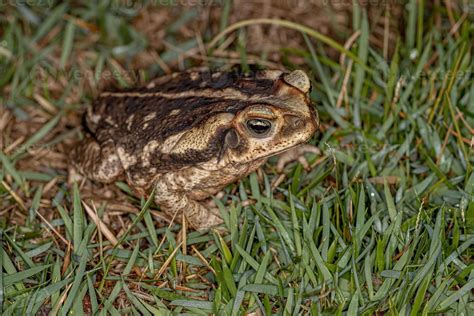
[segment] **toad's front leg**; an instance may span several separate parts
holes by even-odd
[[[184,213],[190,225],[197,230],[205,230],[223,223],[223,221],[219,214],[219,209],[208,208],[199,202],[190,198],[189,196],[173,183],[159,179],[156,184],[155,197],[155,203],[160,206],[161,210],[171,217],[177,215],[178,222],[181,218],[180,214]]]

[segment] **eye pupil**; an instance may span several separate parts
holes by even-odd
[[[271,128],[271,122],[267,120],[257,119],[252,119],[247,121],[247,126],[250,131],[256,134],[261,136],[269,132]]]

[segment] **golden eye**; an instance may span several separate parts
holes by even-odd
[[[272,122],[268,120],[262,119],[248,119],[246,123],[247,128],[254,136],[259,137],[263,137],[267,135],[271,130],[272,126]]]

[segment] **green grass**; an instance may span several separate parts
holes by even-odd
[[[136,68],[133,57],[150,51],[147,37],[134,24],[135,8],[117,10],[113,4],[64,4],[52,7],[0,6],[0,61],[0,270],[0,309],[2,315],[48,313],[165,315],[170,313],[240,315],[258,310],[264,314],[294,315],[307,314],[470,315],[474,313],[474,196],[473,149],[474,102],[473,59],[474,28],[473,9],[465,15],[455,6],[428,7],[427,1],[410,0],[404,13],[406,35],[399,38],[389,59],[383,57],[383,48],[371,44],[372,26],[362,8],[354,7],[354,26],[360,33],[352,46],[346,49],[330,38],[301,25],[284,21],[247,21],[218,36],[210,31],[203,37],[209,56],[234,33],[236,42],[226,50],[238,52],[244,69],[252,58],[266,62],[265,57],[247,53],[245,25],[269,23],[301,32],[301,47],[282,47],[280,63],[288,69],[302,68],[312,75],[314,87],[311,96],[321,116],[322,129],[311,142],[323,151],[322,157],[306,156],[314,167],[308,172],[295,162],[285,168],[285,180],[274,190],[271,181],[277,177],[272,159],[261,171],[226,189],[223,201],[217,201],[225,221],[225,229],[202,234],[176,225],[158,225],[156,205],[134,197],[123,182],[108,186],[135,208],[135,213],[107,214],[103,204],[94,208],[79,186],[67,186],[66,147],[80,138],[79,113],[89,103],[107,71],[113,71],[119,86],[131,85],[129,76]],[[179,51],[199,48],[199,41],[180,33],[181,27],[188,27],[201,18],[200,10],[187,9],[166,30],[163,40],[170,44],[159,51],[160,62],[134,73],[141,83],[169,68],[178,69]],[[233,11],[229,1],[223,1],[224,14],[215,29],[224,30]],[[343,65],[329,57],[328,48],[346,54]],[[228,65],[226,58],[214,56],[209,65],[214,68]],[[99,230],[83,202],[102,219]],[[197,64],[200,59],[189,56],[182,63],[186,68]],[[113,238],[106,235],[106,228],[112,231]],[[44,151],[56,153],[45,158]]]

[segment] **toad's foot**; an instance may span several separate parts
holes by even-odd
[[[185,213],[185,215],[188,221],[193,228],[199,231],[206,231],[217,226],[222,224],[224,222],[220,215],[220,211],[216,208],[207,208],[203,206],[196,202],[199,206],[194,209],[189,211]]]
[[[163,181],[158,181],[155,192],[155,203],[160,206],[161,210],[171,217],[175,217],[177,221],[181,220],[183,213],[186,218],[189,226],[199,231],[205,231],[215,226],[222,224],[223,222],[218,209],[214,207],[207,207],[195,200],[191,198],[183,192],[174,189],[174,185]]]
[[[71,164],[73,168],[69,168],[71,172],[69,180],[72,181],[77,180],[79,174],[93,180],[105,183],[111,183],[118,179],[118,178],[124,171],[119,158],[115,150],[115,144],[110,140],[100,144],[90,136],[74,147],[71,153]]]

